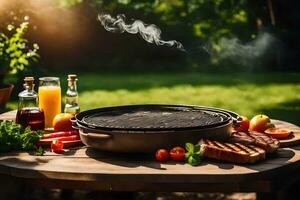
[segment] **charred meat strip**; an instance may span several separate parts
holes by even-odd
[[[279,148],[280,144],[278,140],[271,137],[263,133],[252,131],[251,131],[247,133],[245,132],[234,132],[229,140],[231,142],[236,142],[248,145],[254,145],[259,147],[263,149],[268,153],[270,153],[274,152]]]
[[[246,145],[239,143],[231,143],[216,141],[204,139],[200,142],[202,146],[203,150],[203,156],[209,158],[231,162],[238,163],[252,163],[256,162],[265,158],[265,152],[266,151],[261,148],[251,145]]]

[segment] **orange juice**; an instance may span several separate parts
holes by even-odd
[[[52,126],[52,122],[54,118],[57,114],[61,113],[61,90],[60,86],[39,86],[38,92],[39,100],[39,107],[44,111],[45,117],[45,127],[47,128],[51,128]]]

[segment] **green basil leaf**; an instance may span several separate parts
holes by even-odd
[[[191,143],[187,143],[186,142],[185,147],[187,151],[187,152],[194,153],[194,145]]]
[[[200,145],[200,151],[199,152],[201,157],[203,157],[204,152],[205,148],[204,149],[205,146]]]
[[[192,155],[194,156],[190,156],[188,159],[188,163],[193,166],[196,166],[200,164],[201,162],[201,157],[197,155]]]
[[[186,153],[185,154],[185,158],[187,161],[189,157],[193,155],[193,153],[188,152]]]
[[[200,145],[198,144],[194,146],[194,151],[195,153],[200,152]]]

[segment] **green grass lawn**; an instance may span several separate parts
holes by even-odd
[[[199,73],[149,74],[100,74],[95,73],[91,74],[83,74],[78,74],[79,77],[78,86],[80,94],[80,107],[84,110],[100,107],[118,105],[151,103],[174,104],[187,104],[211,106],[228,109],[249,117],[263,112],[273,118],[286,120],[300,125],[300,73],[292,73],[228,74],[203,74]],[[62,87],[65,90],[67,84],[65,80],[67,75],[59,74],[62,81]],[[11,109],[16,108],[16,102],[10,102],[8,106]]]

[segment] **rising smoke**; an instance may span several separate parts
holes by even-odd
[[[117,15],[116,18],[115,18],[108,14],[98,14],[98,19],[106,30],[110,32],[117,33],[122,33],[126,32],[132,34],[137,34],[139,33],[144,40],[150,43],[153,43],[159,46],[164,45],[178,49],[182,51],[185,51],[183,45],[179,42],[175,40],[165,41],[161,39],[161,30],[156,25],[152,24],[148,25],[146,24],[140,20],[134,20],[132,23],[126,24],[126,19],[125,15]]]
[[[261,31],[256,37],[255,39],[247,43],[243,43],[237,38],[221,38],[217,44],[217,48],[212,47],[215,46],[208,42],[202,42],[199,48],[195,49],[195,46],[190,48],[188,52],[191,53],[196,53],[198,51],[209,53],[208,54],[213,57],[217,57],[221,61],[229,60],[234,63],[242,67],[246,67],[250,69],[256,66],[261,64],[270,57],[275,56],[270,54],[274,53],[274,48],[279,47],[279,40],[270,33],[266,31]],[[126,19],[125,15],[117,15],[115,18],[108,14],[99,14],[98,19],[106,30],[113,33],[122,33],[126,32],[132,34],[140,34],[141,37],[149,43],[153,43],[159,46],[164,45],[178,49],[182,51],[186,51],[181,43],[175,40],[165,41],[161,39],[161,30],[156,25],[152,24],[148,25],[140,20],[135,20],[131,23],[126,23]]]
[[[279,40],[270,33],[265,31],[265,32],[261,31],[255,39],[248,43],[243,44],[239,39],[235,38],[227,39],[229,38],[222,38],[218,44],[221,50],[220,50],[214,54],[222,60],[230,60],[237,64],[241,66],[253,68],[257,64],[261,63],[277,51],[279,46]]]

